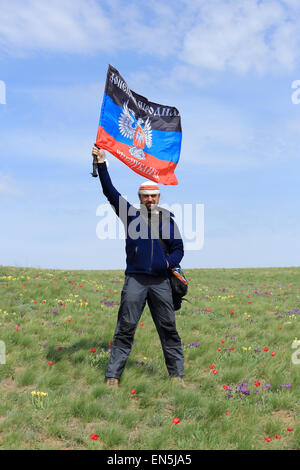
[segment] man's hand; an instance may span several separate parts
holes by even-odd
[[[94,144],[92,151],[92,156],[94,157],[95,155],[97,159],[97,163],[104,163],[105,153],[103,149],[100,149]]]

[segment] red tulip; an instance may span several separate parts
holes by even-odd
[[[275,437],[276,439],[280,439],[282,437],[280,435],[276,435]]]
[[[254,384],[256,387],[260,386],[260,382],[259,381],[255,381]]]
[[[53,365],[53,362],[51,361],[48,362],[49,365]]]
[[[176,417],[175,417],[172,422],[175,424],[176,424],[180,423],[180,419]]]
[[[292,427],[288,427],[287,430],[287,431],[291,431],[289,432],[293,431],[293,428]]]
[[[269,350],[266,346],[264,349],[265,353],[266,352]]]
[[[272,438],[268,437],[263,438],[268,442],[272,441],[271,440],[271,439]]]
[[[96,351],[96,349],[92,348],[91,351],[93,353],[97,352]]]
[[[230,414],[229,410],[228,412],[227,410],[226,415],[229,416]]]
[[[234,310],[232,310],[231,309],[230,314],[234,314]]]
[[[275,356],[277,354],[274,352],[272,352],[272,356]]]
[[[62,347],[60,346],[59,345],[58,350],[62,350]]]
[[[94,440],[97,440],[99,437],[99,435],[92,433],[91,435],[90,433],[90,438]]]
[[[213,374],[217,374],[219,372],[215,369],[211,372],[213,372]]]
[[[210,369],[214,369],[216,367],[214,365],[210,365],[209,367]]]
[[[142,326],[145,324],[142,322],[139,324]]]
[[[136,390],[132,389],[134,390],[131,390],[131,395],[132,395],[136,394]]]

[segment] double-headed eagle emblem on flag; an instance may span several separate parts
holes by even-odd
[[[122,136],[129,139],[133,139],[133,147],[129,147],[129,152],[136,158],[143,160],[145,159],[145,155],[143,151],[144,147],[151,148],[152,144],[152,130],[150,120],[148,116],[145,122],[142,118],[135,119],[135,112],[128,107],[128,101],[123,104],[123,108],[118,121],[119,125],[119,129]]]

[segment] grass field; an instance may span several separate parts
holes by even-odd
[[[5,449],[213,449],[300,449],[300,341],[300,268],[186,270],[190,285],[188,298],[193,304],[185,303],[176,316],[178,331],[183,343],[187,388],[181,388],[171,383],[168,377],[159,340],[148,307],[144,311],[135,336],[134,345],[118,389],[108,389],[104,383],[104,376],[109,357],[109,347],[114,331],[124,276],[122,271],[64,271],[0,266],[0,339],[6,347],[5,364],[0,364],[0,448]],[[174,416],[181,421],[177,424],[172,423]]]

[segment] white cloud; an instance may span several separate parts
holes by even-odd
[[[156,56],[166,56],[180,46],[181,35],[183,32],[184,22],[178,20],[177,9],[172,5],[164,5],[157,1],[153,1],[150,5],[119,0],[52,0],[48,2],[37,0],[11,0],[8,4],[7,0],[0,0],[1,21],[0,26],[0,48],[10,54],[15,55],[21,55],[35,51],[46,50],[63,53],[93,53],[100,51],[111,53],[117,50],[133,50],[142,54],[152,54]]]
[[[5,0],[0,0],[1,21],[0,26],[0,47],[8,53],[15,55],[23,54],[29,51],[47,50],[60,52],[85,53],[106,49],[113,46],[115,42],[115,33],[111,21],[105,13],[103,8],[94,0],[52,0],[48,2],[37,0],[13,0],[9,2]]]
[[[0,50],[10,54],[19,55],[46,50],[60,53],[91,54],[101,51],[112,54],[118,51],[132,51],[142,56],[146,54],[161,58],[176,59],[169,68],[190,65],[192,74],[194,68],[216,71],[231,69],[239,73],[245,73],[252,70],[259,74],[286,69],[292,70],[299,61],[300,18],[299,16],[299,0],[196,0],[192,2],[188,0],[168,1],[163,3],[157,0],[148,3],[135,1],[111,0],[53,0],[49,2],[38,0],[0,0],[1,21],[0,26]]]
[[[166,58],[166,57],[177,56],[177,52],[181,49],[182,39],[188,29],[190,17],[188,11],[184,9],[184,3],[181,1],[176,2],[176,6],[173,2],[164,2],[155,0],[148,3],[147,7],[139,2],[137,2],[129,8],[120,9],[116,12],[115,21],[120,23],[119,38],[121,48],[132,50],[141,54],[149,54],[154,56]]]
[[[219,71],[229,68],[241,73],[253,70],[260,74],[267,70],[284,67],[292,68],[299,54],[295,46],[299,36],[299,19],[292,17],[291,5],[285,8],[283,3],[276,0],[267,0],[259,2],[255,0],[230,0],[225,2],[221,0],[212,0],[208,2],[197,2],[197,18],[184,40],[184,46],[181,59],[195,66]]]

